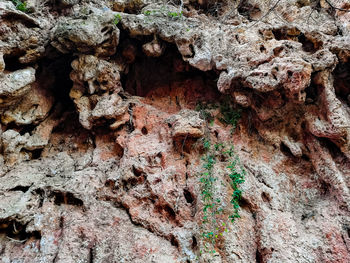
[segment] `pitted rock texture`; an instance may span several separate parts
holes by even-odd
[[[111,262],[169,262],[350,263],[350,3],[345,0],[278,0],[214,1],[112,0],[63,0],[57,1],[27,0],[25,10],[19,11],[12,0],[0,0],[0,262],[46,263]],[[202,170],[203,142],[209,139],[214,143],[233,145],[247,173],[242,188],[240,216],[215,246],[215,253],[203,253],[202,228],[203,205],[199,176]],[[228,204],[232,190],[228,182],[226,163],[222,161],[215,163],[214,174],[219,182],[215,195]],[[221,120],[219,107],[209,106],[228,102],[242,111],[236,129]],[[228,205],[226,214],[233,213]],[[213,118],[209,121],[207,117],[208,111]]]

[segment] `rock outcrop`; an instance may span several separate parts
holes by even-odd
[[[28,0],[24,6],[21,1],[0,0],[0,196],[0,262],[39,262],[43,263],[110,262],[301,262],[350,262],[350,5],[346,0],[209,1],[117,0],[50,1]],[[240,217],[227,225],[225,233],[207,250],[203,233],[206,209],[202,184],[203,160],[210,143],[216,147],[233,146],[213,163],[211,185],[216,185],[213,194],[223,212],[218,221],[236,211],[230,205],[230,196],[235,194],[227,172],[232,163],[246,171],[239,206]],[[235,155],[230,164],[225,155]]]

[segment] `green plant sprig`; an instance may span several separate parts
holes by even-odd
[[[19,0],[11,0],[12,2],[15,6],[17,10],[24,12],[28,12],[28,10],[26,2],[23,2]]]
[[[231,221],[232,223],[238,218],[240,218],[239,211],[239,201],[242,195],[242,190],[239,189],[239,185],[244,182],[244,177],[246,173],[244,169],[240,164],[237,154],[235,154],[233,146],[227,147],[222,143],[218,143],[212,146],[209,140],[204,140],[203,146],[206,151],[205,155],[202,158],[203,164],[202,166],[203,170],[200,175],[201,193],[201,198],[203,205],[202,231],[201,236],[203,240],[204,250],[203,252],[215,253],[215,246],[218,239],[222,236],[224,232],[228,232],[227,225],[227,221]],[[230,202],[233,208],[233,213],[228,216],[228,211],[224,209],[222,200],[215,198],[215,185],[218,180],[214,172],[214,165],[224,158],[224,162],[228,162],[226,175],[230,178],[230,186],[232,187],[233,191]]]
[[[118,24],[121,20],[122,18],[120,14],[116,14],[114,18],[114,24],[117,25],[118,25]]]

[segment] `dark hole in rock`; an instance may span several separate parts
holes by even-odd
[[[346,229],[347,234],[350,239],[350,226],[347,226]]]
[[[310,160],[309,156],[305,154],[303,154],[301,158],[306,161],[309,162]]]
[[[175,220],[176,216],[175,212],[174,211],[169,205],[165,205],[163,208],[164,212],[165,212],[167,217],[171,220]]]
[[[12,24],[22,23],[25,27],[29,28],[33,28],[38,27],[36,28],[40,27],[32,20],[23,15],[19,13],[8,12],[3,15],[2,16],[2,20],[5,20],[11,23]]]
[[[61,228],[63,228],[64,224],[64,217],[62,216],[60,217],[59,226]]]
[[[282,29],[276,29],[272,30],[272,32],[276,40],[283,40],[288,38],[286,33],[286,29],[284,28],[280,28]]]
[[[350,62],[346,62],[348,63],[340,63],[338,64],[333,72],[334,78],[334,85],[336,93],[337,96],[343,101],[349,104],[350,106],[350,84],[349,86],[350,80]]]
[[[14,220],[1,220],[0,223],[0,234],[4,234],[8,237],[15,240],[22,241],[32,239],[41,239],[41,234],[39,231],[27,232],[26,231],[26,227],[28,226]]]
[[[306,95],[306,103],[308,104],[315,103],[317,100],[319,95],[319,91],[321,87],[313,83],[312,83],[305,89]]]
[[[43,151],[43,149],[37,149],[30,151],[32,155],[32,159],[38,159],[40,158]]]
[[[197,248],[197,244],[198,246],[197,240],[195,236],[192,236],[192,242],[191,246],[193,250]]]
[[[111,189],[114,189],[115,187],[115,181],[113,180],[108,180],[105,182],[105,186]]]
[[[327,138],[317,138],[320,142],[323,147],[327,148],[329,152],[333,158],[333,159],[337,159],[336,158],[344,155],[339,148],[331,139]]]
[[[147,135],[148,133],[148,131],[146,127],[144,127],[146,126],[142,127],[141,131],[143,135]]]
[[[294,158],[294,156],[289,148],[290,147],[288,147],[282,142],[280,145],[280,149],[282,153],[286,156],[290,158]]]
[[[18,185],[20,186],[17,186],[9,190],[10,191],[20,191],[24,193],[27,192],[30,187],[31,186],[24,186]]]
[[[267,193],[263,192],[261,195],[262,198],[264,202],[270,202],[271,200],[271,199]]]
[[[183,194],[184,192],[184,196],[188,204],[189,203],[193,203],[194,199],[193,195],[188,189],[184,189]]]
[[[143,171],[139,169],[134,166],[132,166],[132,169],[135,176],[138,177],[144,174],[144,172]]]
[[[218,137],[218,133],[215,129],[214,134],[217,139]]]
[[[4,55],[3,59],[4,59],[5,66],[5,70],[10,71],[15,71],[21,69],[23,69],[27,67],[27,65],[19,63],[19,57],[25,55],[25,51],[21,50],[16,50],[18,51],[14,51],[12,54]]]
[[[302,215],[301,220],[304,221],[304,220],[312,217],[316,214],[315,213],[314,211],[309,211],[311,212],[307,212]]]
[[[47,50],[48,55],[44,59],[40,61],[38,69],[36,75],[37,80],[42,86],[52,90],[55,99],[61,103],[65,111],[69,111],[75,109],[74,103],[69,96],[70,89],[72,88],[73,84],[70,78],[70,74],[72,70],[71,62],[76,58],[70,55],[64,55],[56,53],[57,51],[48,48]]]
[[[20,135],[22,135],[22,136],[27,133],[32,134],[32,133],[36,127],[36,125],[31,124],[22,126],[18,126],[14,123],[13,122],[11,123],[7,126],[7,129],[13,129],[19,131]]]
[[[174,237],[172,234],[170,239],[171,245],[172,245],[176,247],[179,247],[179,244],[175,237]]]
[[[237,10],[241,15],[249,19],[258,19],[261,15],[261,11],[258,5],[254,4],[255,3],[250,3],[250,1],[240,1],[240,3]]]
[[[247,210],[251,210],[251,206],[252,207],[250,203],[248,202],[246,198],[242,197],[241,198],[239,201],[239,206],[243,209]]]
[[[79,206],[79,207],[83,206],[83,201],[80,199],[75,197],[72,193],[68,192],[61,192],[55,191],[50,195],[54,197],[54,203],[59,206],[63,204],[73,205],[75,206]]]
[[[263,263],[263,258],[261,254],[257,248],[256,253],[256,257],[255,255],[256,263]]]
[[[331,185],[323,180],[320,181],[320,186],[321,194],[324,195],[324,196],[329,194],[330,193]]]
[[[322,48],[323,44],[321,41],[317,41],[315,38],[313,42],[310,38],[306,37],[302,32],[298,37],[299,42],[302,43],[302,47],[305,52],[315,53],[315,52],[321,48]]]
[[[159,100],[163,103],[158,106],[168,106],[169,110],[175,108],[177,112],[184,104],[191,104],[194,109],[199,100],[207,101],[213,98],[221,96],[216,87],[216,81],[218,77],[218,73],[213,71],[203,72],[190,66],[187,62],[184,62],[180,53],[175,45],[167,43],[167,47],[163,55],[159,57],[148,57],[142,51],[138,52],[135,61],[130,65],[130,69],[128,75],[122,75],[122,85],[125,91],[133,95],[149,98],[150,102]],[[134,40],[139,51],[143,43],[141,40]],[[180,94],[177,99],[171,98],[176,93]],[[183,89],[183,91],[175,92],[175,89]],[[171,123],[167,124],[171,129]]]
[[[115,151],[116,156],[120,158],[122,158],[124,155],[124,149],[119,143],[115,143],[114,149]]]
[[[101,33],[106,33],[112,29],[113,31],[112,27],[106,26],[105,27],[101,29]]]

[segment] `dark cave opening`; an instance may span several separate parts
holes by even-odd
[[[63,107],[63,112],[74,110],[74,105],[73,101],[69,98],[69,92],[73,85],[73,83],[70,78],[70,74],[72,70],[71,64],[75,57],[70,54],[64,55],[57,52],[53,47],[49,46],[46,52],[46,56],[40,61],[36,76],[38,81],[46,88],[50,89],[53,93],[56,103],[59,102]]]
[[[10,54],[4,55],[3,59],[4,59],[5,66],[5,70],[10,71],[10,72],[26,68],[28,66],[25,64],[21,64],[19,61],[19,57],[25,55],[25,51],[17,49],[16,51],[16,49]]]
[[[197,77],[201,78],[210,85],[216,86],[215,80],[219,77],[214,71],[206,72],[199,71],[191,66],[183,60],[179,52],[174,44],[166,43],[165,53],[159,57],[149,57],[142,53],[140,49],[142,43],[136,43],[137,45],[136,57],[134,61],[130,66],[129,72],[122,79],[124,90],[133,95],[145,97],[156,87],[171,86],[171,83],[178,82],[182,82]]]
[[[350,62],[345,62],[347,63],[340,63],[338,64],[333,72],[334,76],[334,85],[336,94],[339,99],[346,103],[350,106]]]
[[[195,109],[199,102],[215,102],[224,96],[218,90],[216,84],[219,74],[220,73],[214,70],[204,72],[194,68],[184,61],[176,46],[171,43],[166,43],[159,39],[159,43],[165,46],[164,53],[158,57],[147,56],[142,50],[142,45],[150,42],[153,38],[145,37],[147,38],[131,39],[121,41],[118,53],[122,54],[123,59],[129,62],[127,73],[121,75],[121,80],[124,90],[128,93],[135,96],[139,96],[147,99],[147,103],[161,108],[165,108],[164,106],[168,105],[168,111],[177,112],[184,108]],[[147,134],[147,130],[143,129],[143,134]],[[122,32],[122,36],[127,33]]]

